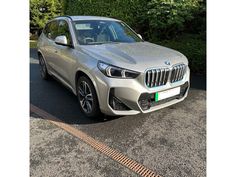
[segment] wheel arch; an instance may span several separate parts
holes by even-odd
[[[92,82],[96,92],[98,98],[99,100],[99,93],[97,87],[97,85],[94,79],[90,73],[84,70],[77,70],[75,76],[75,89],[76,87],[75,91],[77,88],[77,82],[79,77],[84,76],[86,77]]]
[[[45,58],[41,50],[38,49],[37,52],[38,57],[41,55],[44,59],[45,61]]]
[[[90,73],[85,70],[80,70],[82,69],[78,70],[77,69],[75,76],[75,93],[77,96],[77,82],[79,77],[84,76],[88,78],[92,83],[95,89],[97,96],[99,106],[100,108],[100,96],[97,85],[95,81],[95,80]]]

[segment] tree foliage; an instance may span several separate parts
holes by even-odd
[[[48,20],[52,19],[52,18],[61,14],[61,4],[59,0],[30,0],[30,24],[31,28],[42,29]]]
[[[206,4],[205,0],[111,0],[41,0],[30,0],[30,23],[31,27],[42,28],[48,20],[58,15],[89,15],[113,17],[123,20],[131,26],[138,32],[148,39],[154,41],[161,39],[171,38],[184,31],[189,31],[195,33],[204,32],[206,27],[205,23],[206,9]],[[47,10],[40,11],[41,8],[45,8]]]
[[[167,38],[172,37],[179,33],[183,31],[188,30],[188,24],[191,26],[192,23],[197,17],[199,22],[203,22],[199,18],[199,13],[205,12],[205,1],[201,0],[112,0],[114,1],[106,0],[62,0],[63,8],[63,12],[68,15],[90,15],[105,16],[112,17],[120,19],[124,21],[133,27],[137,31],[143,34],[147,38],[155,41],[156,40],[162,38]],[[204,30],[205,26],[204,26],[199,30]],[[205,20],[205,15],[201,17]],[[198,32],[199,28],[193,32]],[[195,26],[199,26],[196,23]]]
[[[184,26],[185,22],[194,19],[194,15],[197,10],[199,9],[200,5],[198,0],[151,0],[148,4],[148,9],[147,13],[151,32],[155,33],[156,32],[164,33],[167,37],[177,33],[178,32],[184,29]]]
[[[144,37],[145,40],[156,43],[160,43],[161,40],[172,39],[162,43],[165,45],[178,50],[187,56],[190,62],[190,66],[193,71],[204,71],[206,63],[205,64],[206,48],[205,44],[206,22],[206,0],[30,0],[30,25],[35,28],[42,29],[46,22],[56,16],[61,15],[88,15],[112,17],[119,19],[125,22],[133,28]],[[199,38],[193,38],[193,35],[187,36],[181,34],[186,33],[198,34]],[[40,11],[42,7],[46,8],[44,12]],[[184,37],[178,38],[178,36],[186,36]]]

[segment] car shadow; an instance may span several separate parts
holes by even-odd
[[[39,68],[37,54],[37,50],[31,48],[30,51],[30,104],[34,105],[43,110],[56,117],[62,121],[69,124],[92,124],[106,121],[110,121],[119,118],[119,116],[114,117],[102,115],[101,117],[97,118],[89,118],[84,116],[80,110],[78,104],[77,97],[65,87],[57,81],[51,78],[49,81],[42,80],[39,73]],[[191,88],[197,89],[206,90],[206,79],[202,76],[197,76],[193,75],[191,78]]]

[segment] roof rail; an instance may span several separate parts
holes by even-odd
[[[54,18],[65,17],[66,17],[70,19],[71,20],[72,20],[71,16],[67,15],[62,15],[64,16],[57,16]]]

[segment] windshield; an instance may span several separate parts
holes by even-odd
[[[138,37],[128,26],[123,23],[118,21],[96,20],[82,20],[80,21],[74,21],[74,26],[78,42],[82,45],[91,45],[109,43],[128,43],[139,42],[144,41]]]

